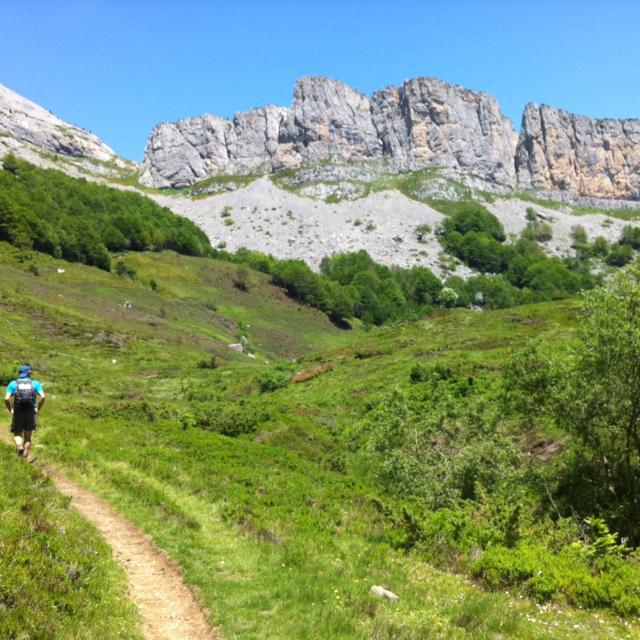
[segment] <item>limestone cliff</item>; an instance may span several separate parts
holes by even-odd
[[[376,93],[370,98],[338,81],[322,77],[305,77],[296,82],[292,105],[287,109],[272,106],[236,114],[232,121],[208,115],[159,125],[153,130],[147,145],[141,180],[147,185],[159,187],[184,186],[205,178],[226,173],[268,172],[286,168],[295,168],[321,160],[347,162],[386,158],[398,167],[417,168],[435,165],[454,168],[507,187],[515,184],[514,158],[516,139],[512,124],[502,115],[496,100],[487,94],[475,92],[431,78],[422,78],[406,81],[401,88],[390,87]]]
[[[103,161],[110,161],[116,159],[116,154],[93,134],[64,122],[41,107],[0,84],[0,133],[31,144],[39,148],[66,156],[81,158],[88,158]]]
[[[516,156],[518,185],[522,188],[541,190],[547,192],[566,192],[582,196],[611,199],[640,199],[640,120],[595,119],[570,113],[545,105],[530,104],[525,108]]]

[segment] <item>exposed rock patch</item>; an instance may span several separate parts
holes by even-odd
[[[595,119],[577,115],[545,105],[528,104],[525,109],[516,157],[518,184],[521,188],[573,194],[603,199],[623,199],[640,200],[640,120]]]
[[[0,131],[22,141],[64,156],[90,158],[105,162],[118,160],[115,152],[102,142],[93,134],[64,122],[46,110],[0,84]]]

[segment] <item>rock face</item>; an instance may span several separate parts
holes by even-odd
[[[95,136],[79,128],[72,126],[56,117],[49,112],[0,84],[0,134],[4,133],[18,140],[30,143],[42,149],[63,155],[80,158],[89,158],[102,161],[110,161],[116,159],[116,154]]]
[[[497,101],[489,94],[472,91],[431,78],[420,78],[408,81],[398,90],[389,88],[374,95],[374,100],[380,105],[377,113],[384,114],[386,121],[378,119],[378,126],[385,145],[395,156],[409,159],[416,166],[438,166],[458,169],[505,186],[513,186],[515,178],[513,159],[516,142],[516,135],[511,122],[501,114]]]
[[[569,113],[565,111],[544,105],[529,104],[525,109],[516,156],[518,185],[522,188],[567,193],[598,198],[640,199],[640,120],[594,119]]]
[[[432,78],[421,78],[408,81],[400,88],[389,87],[368,97],[338,81],[322,77],[306,77],[296,83],[291,109],[271,106],[237,114],[232,121],[208,115],[159,125],[153,130],[147,145],[141,181],[154,187],[185,186],[207,177],[229,173],[265,172],[298,167],[323,160],[345,162],[387,158],[398,167],[417,168],[437,165],[456,169],[508,187],[515,185],[514,158],[516,139],[512,124],[501,113],[496,100],[487,94],[470,91]]]

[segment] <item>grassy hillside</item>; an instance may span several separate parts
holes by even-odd
[[[494,417],[501,369],[512,347],[535,335],[555,345],[572,339],[576,320],[574,302],[552,303],[488,313],[452,311],[411,324],[390,325],[370,331],[337,329],[321,313],[292,301],[258,272],[249,272],[247,292],[234,286],[235,264],[168,253],[126,254],[121,276],[35,254],[26,256],[6,245],[0,246],[0,308],[6,380],[20,361],[31,361],[36,376],[44,382],[49,398],[34,447],[41,460],[61,465],[72,478],[98,492],[154,538],[180,564],[226,637],[259,638],[554,638],[633,637],[638,632],[632,607],[624,621],[601,609],[596,613],[570,607],[560,592],[547,601],[540,589],[495,584],[493,591],[480,563],[490,547],[499,548],[507,527],[499,524],[509,515],[509,486],[539,519],[521,524],[521,535],[541,545],[553,529],[538,467],[557,464],[552,451],[562,450],[562,437],[550,425],[536,424],[524,432],[514,417]],[[432,474],[422,494],[403,491],[384,463],[399,458],[406,445],[384,449],[379,446],[387,406],[393,415],[422,415],[451,431],[451,438],[435,438],[429,451],[456,468],[448,470],[434,459],[433,467],[451,480],[456,493],[447,492]],[[507,477],[474,476],[469,494],[462,481],[470,469],[511,469]],[[379,600],[368,593],[373,584],[386,586],[401,597],[396,603]],[[225,347],[245,334],[256,361]],[[574,574],[581,581],[589,569]],[[441,504],[428,502],[436,494]]]

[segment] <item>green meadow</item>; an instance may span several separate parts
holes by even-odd
[[[553,353],[576,341],[577,301],[567,300],[494,311],[444,310],[420,320],[366,329],[358,324],[338,329],[322,312],[292,300],[264,274],[249,269],[244,291],[234,284],[237,264],[169,252],[124,254],[117,259],[126,266],[113,273],[0,244],[0,318],[3,348],[3,382],[11,379],[18,364],[29,360],[48,397],[35,438],[35,456],[106,499],[175,560],[207,609],[211,623],[227,638],[638,638],[638,558],[607,545],[597,561],[588,554],[608,532],[579,537],[586,512],[573,517],[560,482],[571,452],[571,437],[548,418],[524,415],[505,401],[505,377],[515,350],[534,337]],[[3,486],[1,509],[0,636],[11,638],[135,638],[138,622],[123,593],[123,578],[106,549],[41,476],[2,445]],[[36,616],[19,604],[27,590],[31,599],[64,612],[51,627],[43,605]],[[382,600],[369,593],[374,584],[397,593],[399,601]],[[92,583],[58,577],[73,563]],[[243,338],[254,359],[227,347]],[[19,553],[7,542],[11,537],[22,540]],[[48,523],[39,532],[33,510]],[[103,616],[108,607],[119,615]],[[95,555],[82,554],[88,544]]]

